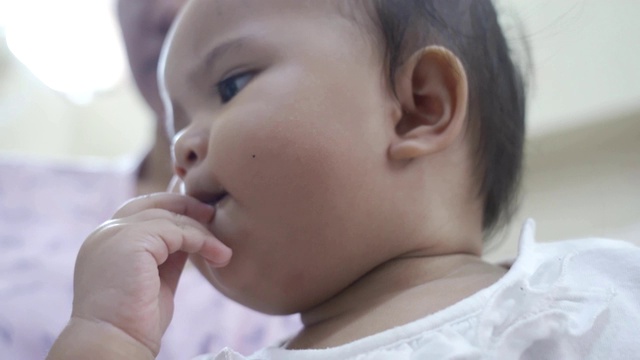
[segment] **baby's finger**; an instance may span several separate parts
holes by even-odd
[[[162,265],[170,255],[180,251],[191,254],[199,254],[214,266],[224,266],[230,261],[232,250],[225,245],[199,224],[192,219],[182,215],[177,214],[171,219],[156,219],[144,222],[145,228],[154,229],[150,236],[146,237],[145,247],[154,257],[158,265]]]
[[[189,255],[186,253],[179,252],[171,255],[168,258],[162,265],[158,266],[158,270],[160,278],[164,281],[171,293],[172,298],[175,294],[179,280]]]
[[[185,215],[180,214],[161,209],[147,209],[128,217],[124,218],[111,220],[102,226],[107,227],[117,224],[119,226],[137,226],[137,224],[158,220],[164,220],[177,226],[182,229],[187,229],[191,226],[207,236],[215,237],[212,235],[210,227],[214,217],[207,219],[208,223],[202,223]],[[155,232],[159,232],[159,230],[154,228]]]
[[[207,204],[201,202],[194,198],[179,194],[165,193],[157,193],[155,194],[147,195],[133,199],[123,205],[114,215],[114,219],[127,217],[148,209],[162,209],[170,212],[187,216],[196,220],[202,223],[210,223],[215,213],[215,208]]]
[[[203,224],[187,216],[159,209],[149,209],[125,218],[108,221],[99,227],[93,234],[100,236],[89,236],[100,243],[100,239],[122,239],[132,245],[139,244],[141,250],[151,253],[154,257],[157,265],[164,263],[169,255],[179,251],[192,254],[196,252],[216,266],[225,266],[231,255],[231,250],[214,236]]]
[[[213,219],[213,216],[205,220],[208,222],[202,222],[189,216],[167,210],[155,208],[143,210],[127,217],[119,218],[108,221],[120,224],[134,224],[159,219],[163,219],[171,221],[185,222],[201,229],[204,231],[209,231],[207,227],[208,227]]]

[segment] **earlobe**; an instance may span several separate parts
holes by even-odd
[[[450,50],[439,46],[430,46],[419,50],[406,61],[398,72],[396,79],[396,93],[402,109],[402,116],[396,120],[394,141],[390,144],[389,153],[394,160],[409,160],[434,153],[442,150],[449,146],[462,131],[467,116],[468,94],[468,84],[465,70],[460,61]]]

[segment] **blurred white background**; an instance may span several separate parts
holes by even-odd
[[[129,80],[128,68],[115,14],[115,3],[111,0],[0,0],[0,153],[2,157],[20,160],[25,158],[83,165],[101,169],[108,168],[132,171],[152,143],[154,120]]]
[[[487,254],[490,259],[512,257],[517,251],[517,239],[523,219],[534,218],[537,223],[537,238],[544,241],[593,236],[619,238],[640,244],[640,65],[640,43],[637,39],[640,32],[640,2],[632,0],[497,0],[506,17],[504,26],[509,29],[514,18],[524,25],[525,37],[530,44],[533,64],[528,114],[528,132],[521,208],[509,227],[495,237],[499,247]]]
[[[512,225],[495,236],[500,245],[487,255],[492,260],[514,255],[522,219],[532,217],[538,221],[538,239],[551,240],[592,235],[620,238],[640,242],[640,69],[639,65],[640,2],[633,0],[498,0],[507,34],[516,44],[524,35],[532,50],[533,68],[529,101],[528,139],[521,208]],[[133,172],[153,140],[153,118],[133,87],[126,67],[111,0],[0,0],[0,125],[0,161],[53,163],[82,168]]]

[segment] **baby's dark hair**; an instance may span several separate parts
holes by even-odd
[[[367,5],[372,5],[374,20],[379,27],[390,84],[393,88],[396,70],[408,57],[421,48],[430,45],[440,45],[449,49],[458,56],[466,70],[469,83],[469,127],[474,138],[476,162],[476,174],[479,184],[479,195],[484,199],[483,228],[487,235],[507,221],[514,212],[521,175],[525,126],[525,88],[522,74],[512,59],[510,50],[498,20],[497,13],[491,0],[373,0]]]

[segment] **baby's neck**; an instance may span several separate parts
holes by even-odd
[[[443,309],[493,284],[503,276],[507,269],[483,262],[478,256],[463,254],[427,257],[414,257],[395,259],[380,266],[360,279],[335,297],[319,306],[301,314],[305,328],[287,344],[287,348],[296,349],[324,348],[339,346],[424,317]]]

